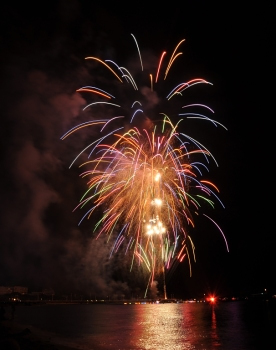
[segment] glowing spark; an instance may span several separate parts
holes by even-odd
[[[143,67],[141,54],[140,51],[137,40],[136,39],[134,35],[132,33],[131,35],[133,38],[136,44],[139,55],[141,66],[142,71],[143,71]]]
[[[119,81],[123,83],[123,82],[120,78],[114,71],[110,66],[100,59],[95,57],[87,57],[84,59],[88,59],[95,60],[101,63],[105,66],[117,77]]]
[[[181,43],[185,41],[185,39],[184,39],[180,41],[177,45],[172,55],[167,67],[165,74],[164,80],[165,80],[168,74],[170,68],[172,64],[176,57],[175,58],[175,53],[178,48],[181,44]]]
[[[81,88],[75,91],[79,92],[83,91],[88,92],[90,92],[101,95],[107,98],[112,99],[110,98],[115,98],[115,97],[108,93],[103,90],[99,89],[99,88],[87,86],[88,87],[85,87]]]
[[[160,69],[163,59],[166,53],[165,51],[164,51],[161,56],[160,61],[158,66],[157,75],[156,73],[156,78],[155,82],[157,83]]]

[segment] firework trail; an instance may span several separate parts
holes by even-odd
[[[115,237],[110,256],[121,247],[132,254],[132,265],[135,261],[149,271],[149,283],[153,281],[156,274],[172,269],[176,263],[187,259],[191,270],[191,259],[195,260],[194,245],[188,231],[195,226],[195,217],[203,215],[214,223],[224,238],[227,250],[228,246],[224,234],[216,222],[201,211],[202,203],[206,203],[212,207],[216,201],[223,205],[217,195],[219,189],[211,182],[203,179],[203,172],[208,170],[207,166],[210,159],[217,164],[215,159],[206,147],[195,139],[180,131],[181,122],[185,118],[203,119],[226,129],[223,125],[206,115],[214,112],[207,106],[202,104],[191,104],[182,106],[184,113],[177,113],[181,118],[174,124],[168,115],[161,111],[157,122],[147,118],[140,100],[130,101],[130,115],[124,116],[117,113],[124,107],[114,102],[116,97],[104,90],[94,86],[84,86],[76,91],[90,93],[98,99],[86,105],[84,109],[93,108],[99,104],[115,110],[113,117],[104,119],[93,119],[74,127],[62,136],[62,140],[79,130],[90,127],[97,128],[101,136],[86,146],[75,158],[70,167],[84,154],[88,155],[87,161],[79,165],[83,170],[81,176],[87,180],[87,191],[82,197],[77,208],[87,208],[82,220],[97,217],[100,209],[102,214],[100,220],[95,224],[94,231],[97,238],[104,233],[108,238]],[[149,74],[148,84],[150,93],[156,90],[163,80],[163,85],[174,62],[182,53],[178,51],[184,39],[177,44],[164,70],[162,67],[166,53],[162,52],[155,74]],[[123,83],[138,93],[139,89],[133,76],[127,69],[109,60],[104,61],[96,57],[86,57],[107,68],[121,87]],[[166,101],[173,101],[182,97],[184,90],[198,84],[212,84],[204,79],[197,78],[177,85],[167,94]],[[137,41],[132,34],[138,51],[141,71],[145,70]]]

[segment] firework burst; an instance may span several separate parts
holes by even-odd
[[[168,270],[177,262],[181,262],[184,258],[188,259],[191,274],[191,258],[195,260],[194,245],[189,233],[195,225],[195,218],[202,215],[211,220],[222,234],[228,251],[227,241],[222,231],[215,221],[201,211],[203,201],[213,208],[216,201],[223,205],[217,195],[218,189],[215,184],[202,178],[210,159],[216,163],[215,158],[204,145],[181,131],[181,118],[174,124],[169,116],[161,111],[158,116],[159,120],[155,123],[152,118],[145,117],[143,102],[137,99],[129,104],[131,113],[126,116],[119,115],[115,110],[122,109],[121,105],[114,103],[115,97],[105,90],[92,86],[84,86],[76,91],[90,93],[100,99],[87,104],[84,109],[92,108],[99,104],[115,109],[114,116],[106,119],[93,119],[74,127],[63,135],[62,139],[81,129],[90,127],[97,128],[101,136],[85,147],[72,162],[71,166],[84,154],[88,155],[87,161],[79,165],[83,170],[81,176],[87,180],[87,190],[81,199],[77,208],[88,208],[81,221],[97,216],[100,209],[102,215],[94,227],[94,233],[97,238],[104,233],[108,239],[115,237],[110,256],[121,247],[125,248],[126,254],[132,253],[132,265],[135,261],[149,271],[149,282],[154,280],[155,275]],[[127,69],[109,60],[104,61],[96,57],[87,57],[108,69],[120,85],[124,84],[139,94],[139,89],[133,76]],[[167,64],[166,69],[162,70],[166,53],[162,53],[154,74],[148,74],[148,93],[154,92],[161,80],[160,76],[163,71],[162,81],[166,80],[173,63],[182,53],[178,51],[184,40],[178,43]],[[217,126],[226,127],[206,115],[214,112],[207,106],[202,104],[182,105],[184,112],[177,114],[182,118],[195,118],[207,120]],[[204,79],[197,78],[189,81],[180,83],[167,94],[166,101],[172,101],[176,98],[181,98],[185,90],[196,84],[211,84]],[[138,51],[141,70],[144,71],[142,57],[136,40],[133,36]]]

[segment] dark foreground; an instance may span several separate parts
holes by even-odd
[[[55,344],[53,339],[48,338],[46,339],[41,339],[38,335],[33,333],[29,328],[25,328],[9,320],[2,320],[0,324],[0,349],[3,350],[75,350],[69,347]]]

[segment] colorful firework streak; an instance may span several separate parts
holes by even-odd
[[[95,237],[105,234],[109,238],[114,237],[110,257],[121,247],[125,247],[126,253],[132,252],[132,265],[136,261],[147,269],[150,275],[149,282],[154,280],[155,275],[170,269],[185,258],[188,260],[191,274],[191,259],[195,260],[194,245],[189,233],[195,225],[194,218],[203,215],[214,223],[224,238],[227,250],[228,246],[224,233],[214,220],[201,211],[202,203],[206,203],[213,208],[216,200],[223,206],[218,196],[218,188],[211,182],[203,179],[202,173],[208,168],[209,159],[218,164],[210,151],[201,143],[180,131],[181,119],[174,123],[166,113],[160,113],[158,123],[145,118],[142,101],[136,100],[130,104],[132,113],[126,117],[116,113],[111,118],[90,120],[74,127],[62,136],[62,140],[79,130],[90,127],[97,128],[101,136],[94,140],[81,151],[73,161],[71,167],[81,155],[88,154],[88,160],[79,166],[85,169],[80,175],[87,180],[87,190],[77,207],[89,207],[81,221],[98,216],[98,209],[103,214],[94,227]],[[126,84],[135,91],[140,91],[133,76],[127,69],[109,60],[104,61],[96,57],[87,57],[108,69],[119,84]],[[185,40],[181,40],[175,48],[167,64],[166,69],[162,69],[166,52],[163,52],[157,66],[155,75],[149,73],[148,88],[150,92],[155,91],[163,74],[162,80],[165,81],[173,64],[182,53],[177,50]],[[105,90],[92,86],[84,86],[76,91],[90,93],[100,99],[87,104],[84,109],[92,108],[99,104],[116,109],[123,108],[118,104],[113,102],[116,98]],[[185,113],[179,113],[180,118],[192,118],[202,119],[225,128],[222,124],[207,116],[213,112],[208,106],[201,104],[189,104],[183,106]],[[167,102],[182,97],[184,90],[198,84],[212,84],[204,79],[198,78],[177,84],[166,96]],[[141,69],[143,71],[143,63],[138,44],[134,36],[132,35],[138,51]]]

